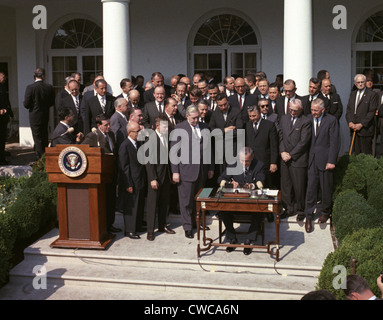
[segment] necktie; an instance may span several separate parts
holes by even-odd
[[[167,146],[165,137],[162,133],[161,138],[162,145],[166,148]]]
[[[171,122],[174,127],[176,125],[175,122],[173,115],[171,118]]]
[[[255,123],[253,127],[254,129],[254,133],[256,136],[257,132],[257,123]]]
[[[112,151],[112,147],[110,143],[110,140],[108,134],[105,134],[105,136],[106,142],[110,150]]]
[[[290,114],[290,101],[287,97],[287,103],[286,114]]]
[[[293,116],[291,119],[291,126],[289,127],[293,128],[295,120],[295,119]]]
[[[354,112],[356,115],[357,108],[359,104],[361,97],[361,91],[358,90],[356,103],[355,106],[355,112]]]
[[[318,134],[319,121],[316,117],[315,121],[316,120],[315,132],[315,136],[319,135]]]
[[[162,113],[162,103],[158,103],[158,109],[159,113]]]
[[[241,110],[242,108],[242,98],[243,97],[239,96],[239,104]]]
[[[268,118],[266,117],[268,116],[264,115],[261,117],[265,120]]]
[[[79,102],[78,97],[75,97],[75,104],[77,112],[79,112]]]
[[[100,97],[100,103],[104,114],[105,112],[105,97],[101,96],[103,97]]]
[[[200,134],[199,136],[198,131],[196,127],[192,127],[194,128],[194,132],[197,139],[200,139]]]

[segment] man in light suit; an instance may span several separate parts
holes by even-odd
[[[111,95],[107,95],[107,83],[104,79],[100,79],[95,82],[95,88],[97,95],[92,97],[87,100],[85,106],[84,129],[84,134],[90,133],[92,128],[96,127],[96,117],[101,114],[105,114],[108,119],[112,116],[115,111],[114,102],[115,98]]]
[[[180,209],[184,231],[187,238],[194,238],[192,229],[196,222],[195,221],[196,210],[195,205],[195,196],[200,189],[204,186],[207,179],[211,179],[214,174],[214,165],[212,160],[210,163],[203,163],[203,154],[210,151],[210,145],[204,141],[204,134],[209,130],[207,125],[199,122],[200,115],[197,107],[191,104],[186,111],[186,120],[176,125],[175,129],[172,133],[176,132],[181,135],[171,142],[171,150],[178,150],[177,155],[170,153],[170,157],[173,182],[178,184],[178,190]],[[186,145],[188,148],[188,159],[182,152]],[[196,160],[196,155],[199,156]]]
[[[102,152],[105,153],[114,154],[115,150],[115,141],[114,134],[110,130],[110,120],[105,114],[101,114],[96,117],[96,123],[97,129],[87,134],[82,144],[87,144],[91,147],[100,147]],[[105,186],[106,190],[106,199],[107,227],[109,232],[118,232],[122,230],[115,227],[113,225],[115,219],[116,197],[117,171],[116,169],[113,174],[112,182]]]
[[[32,134],[34,141],[34,149],[38,160],[45,153],[45,149],[48,145],[48,132],[49,110],[55,103],[55,96],[53,86],[44,82],[45,78],[45,70],[42,68],[37,68],[34,73],[35,82],[32,84],[27,86],[25,93],[24,103],[24,107],[29,110],[29,117]]]
[[[247,92],[246,91],[246,87],[245,80],[239,77],[235,81],[235,93],[227,98],[228,101],[232,107],[237,109],[240,111],[242,120],[242,126],[249,120],[247,111],[247,107],[250,106],[257,105],[258,99],[257,95],[253,95]],[[239,127],[236,129],[241,129],[244,127]]]
[[[115,112],[110,119],[110,129],[114,134],[116,143],[117,143],[116,147],[117,151],[120,143],[126,139],[127,135],[126,126],[128,122],[128,120],[125,114],[129,114],[129,109],[128,102],[125,98],[121,97],[115,100],[114,105],[115,108]]]
[[[301,100],[295,99],[290,102],[290,114],[281,116],[279,125],[280,131],[280,140],[279,149],[281,156],[281,183],[282,203],[284,211],[280,218],[284,218],[298,214],[297,219],[304,220],[305,199],[307,180],[307,172],[309,147],[311,139],[311,122],[303,114],[303,106]]]
[[[325,112],[325,106],[323,100],[318,98],[313,101],[311,105],[311,113],[308,117],[312,124],[312,136],[309,154],[308,179],[306,196],[305,211],[306,218],[305,227],[306,232],[310,233],[313,229],[312,222],[313,215],[315,207],[320,215],[319,222],[324,224],[330,215],[332,206],[333,180],[333,174],[337,160],[340,146],[339,127],[337,119],[333,116]],[[318,204],[318,188],[320,188],[321,200],[320,204]]]
[[[125,235],[131,239],[140,239],[140,237],[137,233],[141,229],[144,213],[144,206],[146,183],[146,177],[145,166],[139,162],[137,155],[139,147],[143,144],[137,139],[140,131],[140,126],[137,122],[129,121],[127,127],[128,137],[121,145],[119,151],[119,185],[124,189],[124,217]]]
[[[149,157],[149,161],[146,165],[146,169],[148,181],[147,204],[147,215],[146,219],[147,223],[147,238],[150,242],[154,240],[154,229],[157,210],[158,226],[158,231],[170,234],[175,234],[175,232],[166,225],[166,219],[169,213],[170,203],[171,172],[168,160],[168,118],[164,116],[161,116],[156,119],[156,130],[152,132],[147,143],[150,143],[149,152],[152,152],[152,156],[155,155],[155,157]]]
[[[354,150],[356,155],[361,153],[368,154],[372,154],[372,142],[375,130],[374,118],[378,107],[378,94],[371,89],[366,88],[366,75],[359,74],[354,77],[354,83],[357,89],[351,92],[349,99],[345,116],[352,136],[355,131],[355,141]]]

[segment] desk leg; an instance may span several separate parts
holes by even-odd
[[[279,261],[279,247],[280,241],[279,237],[280,225],[280,213],[279,206],[278,206],[276,214],[275,224],[276,230],[276,261]]]
[[[200,204],[198,201],[196,204],[196,216],[197,234],[197,253],[198,259],[200,256],[201,249],[200,242],[200,213],[201,211]]]

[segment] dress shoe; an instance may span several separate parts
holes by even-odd
[[[305,230],[307,233],[311,233],[313,230],[312,220],[310,219],[306,219],[305,224]]]
[[[194,236],[192,230],[185,230],[185,237],[192,239],[194,238]]]
[[[235,250],[235,247],[226,247],[226,252],[230,253],[231,252]],[[230,242],[230,244],[237,244],[237,239],[231,239]]]
[[[296,213],[286,210],[283,210],[282,214],[280,215],[280,219],[284,219],[295,215]]]
[[[108,229],[109,232],[121,232],[122,230],[113,226],[110,226]]]
[[[328,221],[329,215],[326,215],[322,214],[318,220],[319,223],[326,223],[327,219]]]
[[[169,234],[173,234],[177,233],[173,230],[167,227],[163,227],[163,228],[158,229],[158,232],[163,232]]]
[[[211,229],[207,226],[205,226],[205,229],[201,223],[200,225],[200,230],[204,230],[207,231]],[[197,226],[193,224],[193,228],[196,229],[197,227]]]
[[[155,237],[153,232],[148,232],[147,235],[147,240],[151,241],[155,241],[154,240]]]
[[[252,250],[252,248],[244,248],[243,251],[244,255],[248,255],[251,254]],[[244,245],[250,245],[251,243],[251,241],[247,239],[244,243]]]
[[[125,232],[125,236],[130,238],[131,239],[140,239],[140,236],[135,233],[131,232]]]

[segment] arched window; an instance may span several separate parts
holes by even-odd
[[[74,19],[67,22],[58,28],[52,41],[51,48],[54,49],[74,49],[79,47],[84,48],[102,48],[103,44],[103,35],[102,30],[99,26],[92,22],[88,20],[84,19]]]
[[[206,19],[196,27],[196,31],[191,44],[191,50],[190,73],[201,73],[212,72],[215,79],[222,81],[225,76],[233,74],[243,76],[250,72],[255,72],[260,64],[260,48],[258,39],[254,29],[246,20],[239,16],[234,14],[220,14]]]
[[[383,10],[372,15],[365,20],[357,32],[354,45],[353,44],[354,52],[356,73],[367,73],[369,69],[371,71],[367,76],[372,78],[375,88],[383,88]]]

